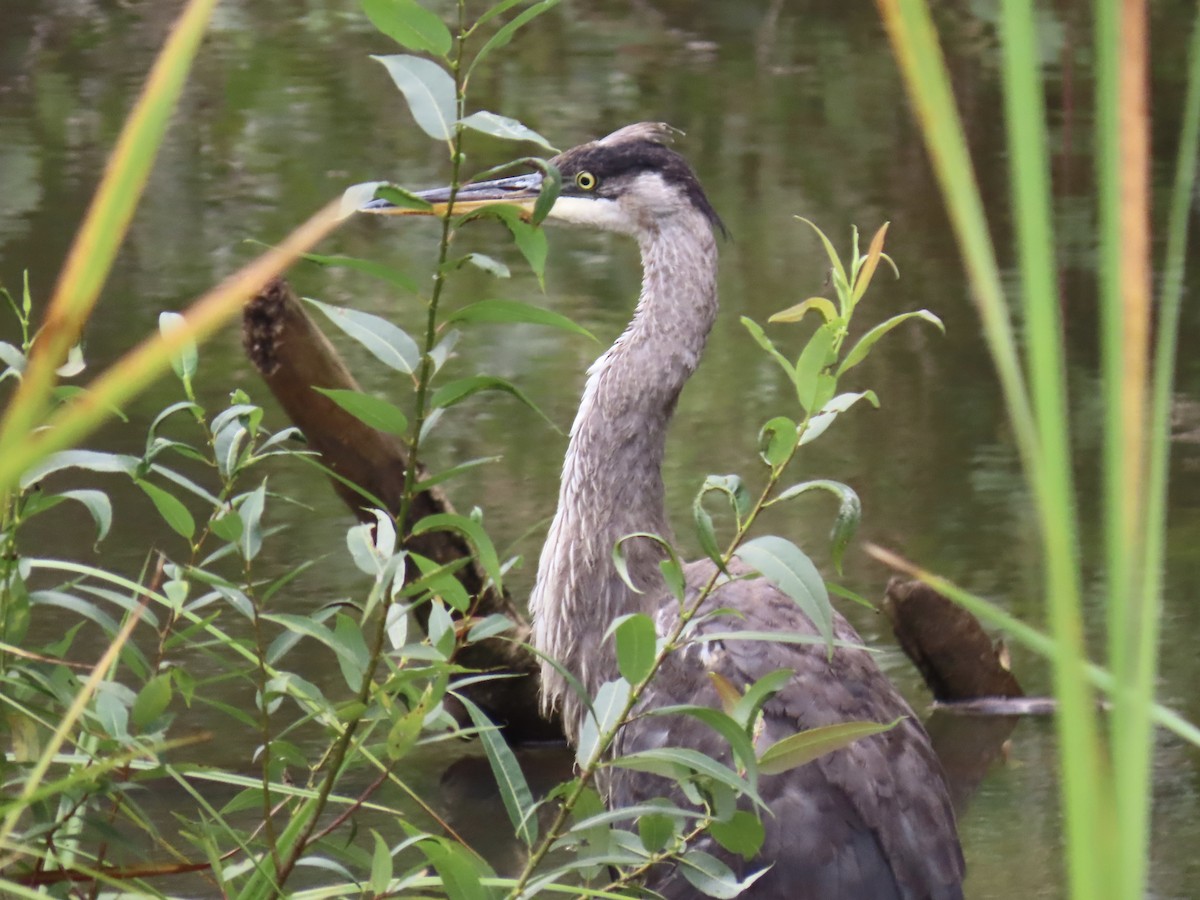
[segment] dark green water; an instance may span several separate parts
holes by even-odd
[[[1036,538],[1000,398],[930,172],[872,3],[676,2],[563,4],[501,53],[473,84],[475,106],[516,116],[563,148],[639,119],[667,120],[688,133],[681,143],[734,237],[722,246],[722,316],[702,367],[681,401],[667,462],[668,491],[682,533],[692,492],[707,473],[753,472],[755,435],[763,420],[787,408],[784,384],[739,326],[823,290],[824,265],[813,237],[792,215],[809,216],[844,245],[851,222],[868,232],[891,220],[889,247],[903,278],[879,280],[867,312],[877,317],[926,306],[946,321],[947,337],[914,325],[895,332],[859,370],[854,385],[876,389],[884,408],[848,414],[805,457],[805,474],[843,479],[861,493],[865,537],[900,551],[1038,624],[1041,620]],[[372,53],[393,52],[346,0],[222,3],[139,213],[87,337],[87,356],[99,368],[155,326],[159,310],[179,308],[251,254],[244,239],[274,240],[349,183],[386,177],[419,188],[446,178],[444,151],[419,131]],[[174,4],[5,0],[0,49],[0,280],[13,289],[27,267],[36,298],[45,299],[126,112],[173,14]],[[1085,546],[1099,543],[1096,344],[1087,18],[1062,2],[1042,22],[1053,126],[1061,280],[1065,295]],[[974,898],[1056,897],[1062,893],[1053,728],[1045,720],[1021,722],[960,820]],[[504,458],[451,488],[460,507],[480,506],[498,542],[527,559],[511,582],[518,596],[527,593],[544,525],[553,508],[564,437],[514,401],[484,395],[443,423],[431,454],[439,465],[497,453]],[[578,233],[553,233],[545,297],[502,235],[486,225],[467,237],[473,247],[512,264],[509,282],[469,274],[456,281],[452,303],[485,296],[537,299],[611,341],[628,316],[639,284],[635,248],[617,239]],[[1161,698],[1199,720],[1200,443],[1175,443]],[[996,236],[1006,248],[1008,223],[997,49],[988,3],[942,4],[938,18]],[[565,432],[587,367],[602,348],[583,339],[535,328],[487,327],[471,332],[460,346],[459,374],[485,369],[518,382]],[[272,486],[309,504],[310,510],[274,506],[270,521],[293,526],[263,562],[279,569],[329,553],[282,603],[299,612],[357,589],[359,575],[340,550],[350,517],[306,466],[273,470]],[[1200,896],[1200,753],[1163,734],[1155,751],[1154,897]],[[1163,1],[1153,10],[1155,196],[1164,201],[1175,150],[1189,4]],[[384,259],[425,275],[436,235],[430,222],[352,222],[321,249]],[[422,311],[369,281],[308,267],[293,273],[300,290],[329,302],[355,304],[415,328]],[[116,492],[118,527],[102,549],[105,565],[133,571],[150,545],[178,552],[143,496]],[[232,326],[202,351],[201,390],[212,407],[239,385],[268,406],[275,427],[285,424],[242,354]],[[413,777],[475,842],[487,843],[479,793],[468,779],[441,779],[442,759]],[[1200,426],[1200,309],[1187,304],[1178,385],[1181,432]],[[64,515],[29,536],[33,552],[94,559],[88,523]],[[827,560],[825,535],[833,511],[816,501],[770,523]],[[924,690],[881,621],[851,608],[863,636],[886,647],[884,663],[919,709]],[[889,574],[854,549],[844,581],[867,596],[879,597]],[[1048,691],[1046,666],[1018,649],[1014,668],[1031,693]],[[369,388],[403,390],[354,347],[346,350]],[[503,160],[515,149],[478,138],[467,150],[478,169]],[[110,449],[140,450],[140,427],[106,430],[93,443]],[[129,411],[143,423],[177,394],[165,382]],[[224,743],[219,752],[235,763],[253,750]]]

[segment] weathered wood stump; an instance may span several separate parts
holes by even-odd
[[[331,343],[316,326],[285,279],[273,279],[245,307],[243,313],[243,345],[247,355],[285,411],[336,478],[330,479],[335,490],[360,521],[373,523],[372,504],[362,492],[379,499],[393,515],[399,514],[409,456],[400,438],[372,429],[313,388],[360,390],[357,383]],[[550,739],[562,736],[560,724],[542,719],[538,712],[538,660],[521,642],[529,632],[528,620],[507,595],[489,586],[464,537],[452,531],[431,531],[408,538],[407,548],[443,564],[466,558],[470,561],[455,573],[468,593],[479,598],[475,611],[478,616],[500,613],[515,622],[509,640],[493,639],[465,646],[456,659],[464,665],[478,670],[498,670],[518,676],[469,686],[470,696],[515,739]],[[407,526],[430,514],[454,512],[449,499],[436,485],[418,493],[409,512]],[[417,609],[418,622],[424,628],[429,610]]]

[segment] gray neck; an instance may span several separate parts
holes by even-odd
[[[660,550],[649,540],[633,540],[624,544],[632,578],[646,594],[635,594],[620,580],[611,560],[615,541],[634,532],[652,532],[670,540],[661,472],[667,428],[681,390],[697,365],[716,315],[716,249],[710,225],[702,214],[688,212],[638,236],[643,266],[643,287],[634,317],[623,334],[591,367],[564,463],[558,508],[540,559],[537,582],[531,599],[535,645],[579,679],[590,694],[618,674],[611,639],[601,640],[613,618],[642,610],[661,593]],[[582,706],[561,675],[543,665],[543,704],[548,710],[560,705],[570,740],[577,738]]]

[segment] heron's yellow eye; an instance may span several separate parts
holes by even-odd
[[[576,183],[579,188],[586,191],[594,190],[598,184],[598,180],[595,175],[587,171],[582,171],[577,174],[575,178]]]

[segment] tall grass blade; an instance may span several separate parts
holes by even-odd
[[[1138,711],[1152,709],[1161,621],[1161,601],[1165,552],[1167,493],[1170,447],[1169,438],[1172,389],[1177,356],[1189,214],[1200,150],[1200,3],[1197,7],[1189,49],[1189,72],[1167,229],[1167,240],[1159,304],[1147,452],[1146,506],[1140,614],[1132,651],[1137,661],[1129,698],[1130,706]],[[1143,871],[1138,880],[1127,882],[1127,891],[1141,891],[1145,881],[1144,862],[1148,855],[1148,821],[1153,742],[1152,734],[1121,735],[1136,743],[1127,749],[1125,759],[1136,752],[1131,772],[1121,771],[1121,776],[1128,779],[1128,801],[1141,799],[1137,838]]]
[[[1148,528],[1145,483],[1147,466],[1150,309],[1149,232],[1149,141],[1146,12],[1141,0],[1096,2],[1095,45],[1097,96],[1096,137],[1099,210],[1101,362],[1105,415],[1104,476],[1108,662],[1120,688],[1114,699],[1111,734],[1117,816],[1121,832],[1112,854],[1120,863],[1114,888],[1120,896],[1143,896],[1146,875],[1151,729],[1144,697],[1152,690],[1155,648],[1143,640],[1144,629],[1156,630],[1154,602],[1143,593],[1146,566],[1145,537]],[[1140,659],[1148,649],[1150,660]]]
[[[1040,73],[1039,48],[1031,0],[1004,0],[1001,19],[1004,90],[1013,205],[1020,264],[1028,375],[1038,440],[1037,452],[1027,469],[1038,507],[1045,565],[1044,590],[1057,651],[1054,655],[1056,693],[1060,702],[1057,722],[1067,837],[1067,865],[1074,896],[1099,897],[1104,884],[1113,883],[1104,873],[1113,856],[1095,851],[1109,840],[1113,814],[1106,808],[1100,734],[1093,694],[1087,683],[1076,521],[1059,298],[1056,284],[1044,94]]]

